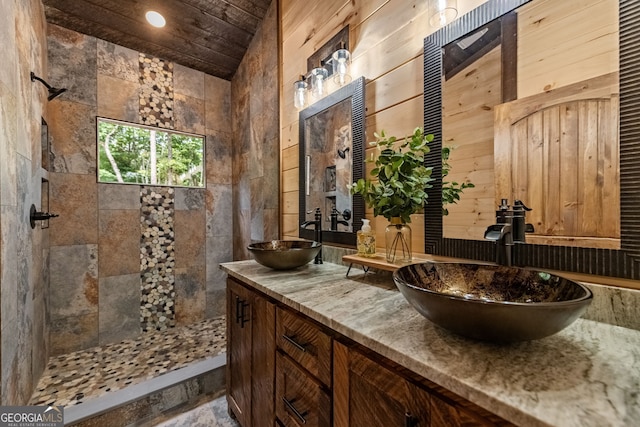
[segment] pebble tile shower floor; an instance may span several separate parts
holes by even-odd
[[[131,385],[134,385],[217,355],[226,351],[225,326],[225,317],[219,317],[190,325],[162,331],[144,333],[138,338],[54,357],[50,359],[30,401],[30,405],[60,405],[66,407],[77,405]]]

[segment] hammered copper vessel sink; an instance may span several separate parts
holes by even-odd
[[[257,262],[267,267],[278,270],[286,270],[296,268],[309,263],[316,255],[320,250],[322,245],[316,241],[294,240],[274,240],[250,244],[248,248]]]
[[[556,333],[567,327],[582,315],[592,300],[592,292],[585,286],[567,279],[544,272],[520,268],[478,264],[450,263],[436,263],[429,262],[401,267],[393,273],[394,282],[403,295],[417,311],[436,324],[452,332],[469,338],[499,343],[539,339]]]

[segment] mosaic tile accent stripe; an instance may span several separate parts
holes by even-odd
[[[173,111],[174,101],[173,74],[173,63],[159,58],[148,56],[143,53],[139,53],[140,81],[140,94],[139,117],[140,123],[152,126],[174,129],[174,115]]]
[[[224,316],[183,327],[179,327],[166,331],[154,331],[134,339],[126,340],[118,343],[95,347],[50,358],[45,371],[39,381],[29,403],[31,405],[51,405],[72,406],[150,379],[217,355],[226,351],[225,320]]]
[[[174,208],[175,194],[173,188],[165,187],[143,187],[141,189],[141,230],[140,263],[142,294],[141,298],[140,317],[142,331],[163,330],[175,326],[175,281]]]

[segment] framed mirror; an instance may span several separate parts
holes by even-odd
[[[302,224],[308,220],[313,220],[316,209],[320,209],[322,216],[322,241],[356,246],[356,231],[360,228],[364,214],[364,203],[360,195],[352,196],[347,186],[364,175],[365,105],[365,79],[361,77],[320,100],[299,113],[299,168],[300,172],[299,185],[299,237],[311,240],[315,239],[313,227],[303,229]]]
[[[530,38],[556,37],[554,42],[543,43],[537,48],[527,43],[528,35],[521,31],[524,26],[542,28],[554,20],[552,13],[566,3],[543,0],[491,0],[426,38],[424,43],[425,81],[425,130],[436,135],[426,162],[433,167],[434,186],[429,190],[430,202],[425,209],[425,252],[433,254],[492,262],[496,260],[494,243],[482,240],[481,229],[488,223],[495,224],[495,212],[499,198],[515,199],[524,193],[534,201],[536,214],[527,213],[527,222],[552,235],[515,244],[513,264],[539,268],[636,279],[640,278],[640,199],[637,194],[637,184],[640,180],[640,134],[638,130],[638,88],[634,83],[638,75],[637,39],[640,32],[633,24],[640,15],[638,7],[628,0],[612,1],[613,6],[600,2],[583,13],[606,28],[605,18],[613,16],[609,31],[605,28],[600,39],[611,38],[619,27],[619,64],[611,60],[613,53],[597,55],[591,46],[583,56],[586,61],[575,71],[563,70],[556,61],[576,62],[576,49],[583,48],[593,39],[593,25],[583,19],[572,25],[564,24],[563,31],[575,29],[576,37],[548,29]],[[578,155],[585,162],[593,160],[596,168],[611,159],[605,170],[620,170],[609,181],[599,169],[583,180],[596,179],[606,183],[600,190],[599,203],[588,205],[588,201],[573,202],[569,197],[577,197],[579,188],[567,191],[565,196],[556,194],[559,181],[568,182],[567,176],[542,177],[555,184],[534,191],[524,188],[542,175],[588,167],[541,158],[524,160],[529,172],[515,166],[513,151],[523,152],[513,129],[531,119],[525,130],[524,144],[539,141],[544,148],[543,140],[554,134],[555,149]],[[485,152],[469,156],[467,164],[450,159],[453,171],[471,178],[476,187],[462,197],[473,198],[474,208],[456,219],[465,227],[479,226],[462,237],[449,227],[452,218],[443,218],[439,202],[442,183],[442,159],[435,155],[443,145],[466,142],[471,135],[482,134],[489,143]],[[555,109],[584,114],[583,123],[604,123],[603,130],[588,125],[590,135],[581,139],[590,145],[585,151],[562,140],[571,130],[554,125],[536,128]],[[585,205],[585,213],[579,220],[603,229],[608,227],[615,238],[582,239],[579,231],[566,242],[552,232],[562,220],[559,215],[570,216],[572,205]],[[448,89],[452,86],[451,72],[457,66],[462,69],[461,76],[495,75],[491,83],[482,82],[475,84],[497,96],[492,102],[484,95],[475,103],[469,99],[450,101]],[[477,59],[482,48],[470,49],[469,57],[462,56],[454,65],[449,65],[446,51],[465,48],[485,38],[485,50],[502,58],[497,60]],[[467,111],[458,112],[467,128],[450,126],[455,103],[472,105],[486,117],[481,119]],[[586,101],[609,98],[610,106],[594,106],[595,115],[590,115]],[[479,65],[482,61],[490,62],[506,72],[499,76],[491,69]],[[536,74],[553,76],[553,84],[540,84],[544,79],[536,80]],[[476,172],[483,162],[488,165],[484,182]],[[605,127],[610,136],[602,148],[597,146]],[[568,51],[560,50],[568,39],[580,44]],[[544,220],[542,213],[557,212],[554,220]],[[485,190],[484,201],[472,193]],[[501,162],[505,158],[512,159],[506,168]],[[538,170],[531,173],[536,161],[540,163]],[[605,13],[598,12],[597,7],[605,7]],[[471,91],[463,90],[465,96],[471,96]],[[601,240],[612,240],[602,246]],[[598,68],[594,76],[588,74]]]

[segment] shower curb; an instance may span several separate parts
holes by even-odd
[[[221,353],[213,357],[197,362],[185,367],[119,390],[111,392],[97,398],[89,400],[80,404],[64,408],[64,419],[65,425],[77,425],[82,422],[107,413],[150,396],[171,387],[187,381],[213,373],[221,368],[223,372],[226,365],[226,353]],[[146,414],[150,416],[159,414]],[[224,380],[221,387],[224,388]]]

